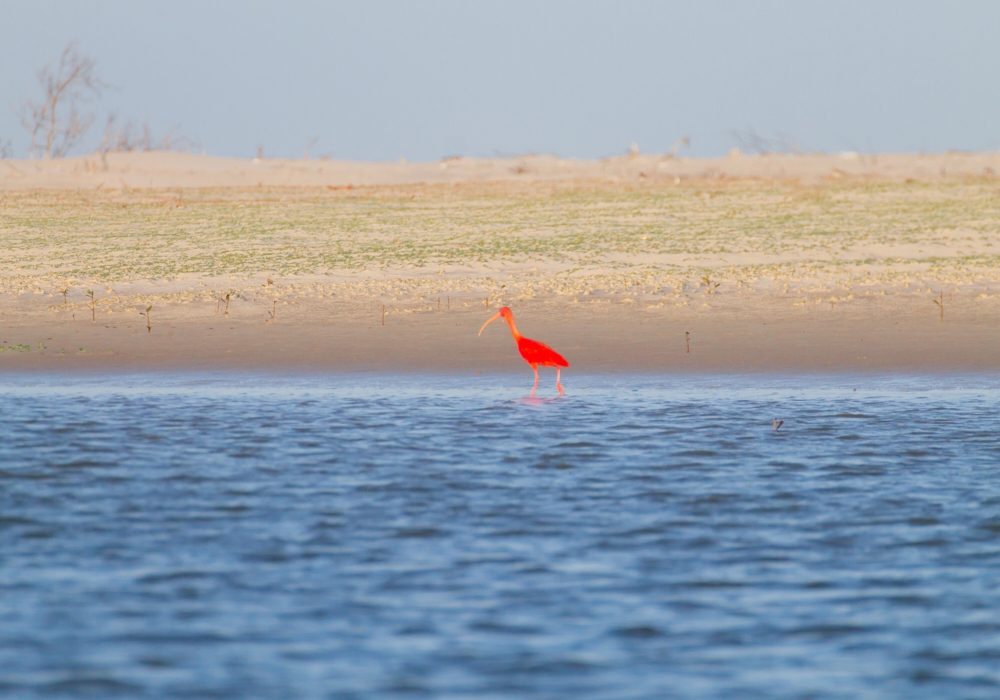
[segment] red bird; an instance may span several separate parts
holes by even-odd
[[[560,396],[563,396],[563,387],[560,382],[561,368],[568,368],[569,364],[562,356],[543,343],[526,338],[519,333],[515,325],[512,312],[508,307],[503,307],[483,325],[479,332],[480,336],[486,326],[498,318],[504,319],[509,326],[521,356],[534,369],[535,381],[530,396],[534,396],[539,380],[537,369],[539,365],[557,368],[557,380],[556,385]]]

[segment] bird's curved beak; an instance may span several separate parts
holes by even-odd
[[[483,331],[486,327],[488,325],[495,320],[501,317],[501,313],[499,312],[492,317],[484,323],[478,334],[481,335]]]

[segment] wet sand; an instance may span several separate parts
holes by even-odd
[[[953,296],[946,300],[945,321],[930,300],[874,301],[866,305],[817,304],[799,308],[782,298],[719,302],[712,309],[654,309],[590,308],[550,302],[524,302],[513,305],[520,332],[555,347],[572,363],[567,378],[575,372],[699,372],[956,371],[1000,368],[1000,304]],[[530,377],[505,326],[493,324],[479,337],[476,331],[493,312],[481,307],[387,315],[383,327],[380,306],[349,310],[302,303],[282,307],[273,323],[264,304],[231,312],[229,319],[205,304],[196,319],[190,308],[179,314],[167,309],[152,316],[152,330],[148,332],[144,318],[134,314],[99,314],[97,323],[63,314],[58,320],[40,324],[28,318],[2,326],[0,370],[144,370],[233,369],[271,371],[436,371],[468,373],[518,370]]]

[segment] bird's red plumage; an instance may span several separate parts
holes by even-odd
[[[562,356],[543,343],[522,337],[517,342],[519,352],[527,363],[545,366],[551,366],[568,368],[569,364]]]

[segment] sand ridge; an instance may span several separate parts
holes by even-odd
[[[746,179],[797,181],[803,184],[820,184],[833,180],[860,178],[896,181],[997,176],[1000,171],[1000,153],[951,152],[943,154],[781,153],[741,154],[736,150],[726,158],[690,158],[661,154],[630,154],[595,160],[565,159],[552,155],[531,154],[499,158],[448,157],[436,162],[356,162],[319,159],[224,158],[190,153],[159,152],[101,153],[54,160],[0,160],[0,190],[101,188],[105,189],[251,187],[357,187],[416,184],[464,184],[474,182],[609,181],[613,182]]]

